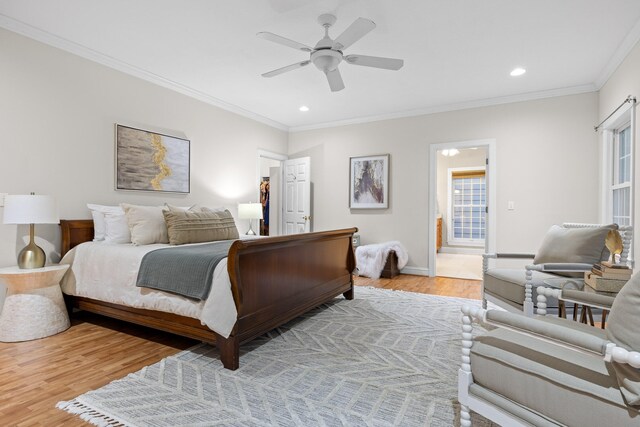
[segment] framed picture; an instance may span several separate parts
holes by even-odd
[[[389,154],[381,155],[357,157],[350,157],[350,198],[349,207],[352,209],[375,209],[388,208],[389,176]]]
[[[163,192],[190,193],[190,141],[185,139],[116,124],[116,190],[156,191]]]

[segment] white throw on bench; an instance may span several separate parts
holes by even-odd
[[[402,244],[398,241],[390,241],[383,243],[360,246],[356,248],[356,262],[359,275],[369,277],[375,280],[379,278],[387,260],[390,251],[394,250],[398,258],[398,269],[402,269],[406,264],[408,260],[408,253]]]

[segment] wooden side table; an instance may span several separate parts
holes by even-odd
[[[53,335],[68,329],[70,325],[69,319],[59,283],[69,266],[65,265],[54,265],[36,269],[21,269],[14,267],[0,269],[0,283],[6,285],[7,291],[3,309],[0,315],[0,342],[15,342],[32,340]]]

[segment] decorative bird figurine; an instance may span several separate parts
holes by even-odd
[[[611,254],[611,263],[616,265],[616,254],[621,254],[623,248],[623,244],[622,239],[620,233],[616,230],[610,230],[605,240],[605,245]]]

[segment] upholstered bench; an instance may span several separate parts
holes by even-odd
[[[408,253],[401,243],[397,241],[384,242],[386,243],[364,245],[356,247],[356,261],[359,275],[376,279],[380,277],[388,278],[392,278],[400,274],[400,269],[404,267],[408,260]]]

